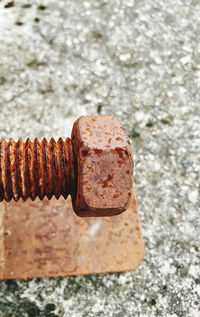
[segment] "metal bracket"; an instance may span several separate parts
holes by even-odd
[[[41,277],[53,277],[97,273],[118,272],[134,270],[140,265],[144,258],[145,252],[140,223],[136,198],[134,189],[132,199],[129,209],[119,215],[110,217],[88,218],[81,218],[76,216],[71,206],[71,199],[65,200],[61,198],[57,201],[54,197],[50,202],[47,198],[42,201],[38,199],[34,202],[30,200],[23,202],[24,201],[6,203],[4,202],[0,203],[0,279],[25,279]]]

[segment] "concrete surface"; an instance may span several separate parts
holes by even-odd
[[[14,7],[8,0],[0,2],[0,137],[56,137],[69,135],[73,120],[83,114],[114,114],[125,125],[132,140],[135,164],[135,178],[147,254],[144,264],[134,273],[104,275],[83,277],[33,280],[26,282],[9,281],[0,283],[0,308],[1,316],[128,316],[181,316],[200,317],[200,220],[199,216],[200,140],[200,4],[198,0],[146,0],[35,1],[15,1]]]

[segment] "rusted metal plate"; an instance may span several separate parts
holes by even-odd
[[[71,206],[71,199],[66,200],[62,199],[57,200],[53,198],[49,202],[46,198],[42,201],[37,200],[34,202],[30,200],[25,202],[21,201],[17,203],[13,202],[8,203],[2,202],[0,205],[0,279],[23,279],[41,277],[52,277],[84,274],[127,271],[134,270],[140,265],[144,258],[145,253],[136,199],[134,191],[129,209],[123,213],[119,215],[111,217],[89,218],[81,218],[76,216]]]

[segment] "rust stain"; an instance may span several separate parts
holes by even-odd
[[[30,200],[23,202],[21,199],[17,205],[15,202],[6,203],[4,202],[0,203],[1,228],[0,235],[0,279],[22,279],[42,277],[49,277],[64,276],[96,273],[117,272],[134,270],[142,263],[145,253],[136,199],[134,190],[129,208],[123,213],[114,217],[84,218],[77,217],[72,209],[70,197],[66,202],[63,197],[58,200],[54,198],[50,201],[46,198],[41,202],[38,198],[34,203]],[[10,234],[2,236],[2,232]]]
[[[72,146],[71,141],[69,138],[65,141],[59,139],[57,143],[53,138],[49,142],[44,138],[41,143],[37,138],[32,142],[28,138],[25,143],[20,138],[16,143],[12,138],[8,143],[4,138],[0,142],[0,201],[4,200],[9,201],[13,198],[17,202],[21,197],[25,202],[29,196],[34,201],[38,195],[41,200],[46,196],[50,199],[54,194],[57,199],[62,195],[65,199],[74,190],[73,186],[74,182],[74,172]]]
[[[102,185],[103,189],[104,188],[108,187],[108,183],[112,181],[113,179],[113,175],[111,175],[109,174],[107,178],[107,179],[101,181]]]
[[[80,216],[107,216],[116,215],[125,211],[130,201],[130,194],[132,190],[132,183],[133,167],[132,152],[128,138],[124,130],[116,119],[110,116],[84,116],[75,121],[72,131],[72,140],[74,156],[77,161],[76,170],[77,180],[77,194],[74,200],[73,205],[75,212]],[[118,188],[124,188],[122,193],[118,195]],[[84,133],[89,130],[92,133]],[[87,182],[90,186],[88,190]]]
[[[5,245],[4,240],[5,234],[4,219],[5,214],[6,210],[5,207],[5,203],[1,203],[0,206],[0,279],[3,279],[4,274],[5,260]]]

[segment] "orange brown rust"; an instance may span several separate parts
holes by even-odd
[[[49,142],[44,138],[41,143],[37,138],[32,143],[29,139],[24,143],[20,138],[17,143],[12,139],[8,142],[3,138],[0,144],[0,280],[9,279],[24,279],[40,277],[54,277],[96,273],[117,272],[134,270],[140,265],[144,258],[145,252],[133,182],[133,163],[130,143],[124,129],[117,120],[110,116],[86,116],[79,119],[75,122],[72,132],[72,140],[68,139],[56,141],[52,138]],[[10,199],[18,201],[20,197],[24,200],[16,203]],[[75,213],[72,212],[71,197]],[[71,198],[65,200],[70,193]],[[115,215],[115,217],[103,217]]]
[[[51,277],[110,272],[118,272],[134,270],[142,263],[145,253],[136,199],[134,189],[132,199],[128,209],[123,213],[114,217],[102,217],[96,218],[90,217],[84,218],[78,217],[72,211],[70,196],[66,201],[62,197],[58,200],[55,198],[49,201],[46,197],[42,202],[38,199],[34,202],[29,199],[25,202],[21,201],[17,204],[13,201],[8,203],[4,202],[0,202],[0,279],[25,279],[41,277]]]
[[[132,153],[130,143],[124,129],[116,119],[111,116],[86,116],[78,119],[73,126],[72,135],[73,150],[77,168],[76,173],[77,191],[76,196],[73,202],[74,210],[81,216],[110,216],[118,214],[126,210],[129,204],[132,191],[133,167]]]
[[[130,143],[124,129],[116,119],[111,116],[86,116],[78,119],[74,124],[72,132],[72,142],[68,137],[65,142],[60,138],[57,142],[52,138],[49,143],[45,138],[41,142],[36,138],[32,143],[29,138],[25,143],[20,138],[17,143],[12,139],[8,142],[3,138],[0,143],[0,201],[5,199],[8,203],[12,198],[17,202],[21,197],[25,202],[29,196],[34,201],[38,196],[42,201],[46,195],[50,199],[54,196],[58,199],[61,195],[66,199],[69,194],[72,196],[74,211],[80,216],[110,216],[119,214],[127,209],[131,198],[132,190],[133,163]]]
[[[71,140],[68,138],[64,142],[61,138],[56,142],[52,138],[49,143],[45,138],[40,143],[37,138],[32,143],[29,139],[24,143],[20,138],[17,143],[12,139],[8,142],[4,139],[1,140],[0,145],[0,202],[4,199],[9,202],[13,198],[16,202],[21,198],[25,201],[29,197],[34,201],[37,196],[42,200],[46,195],[50,200],[54,194],[57,199],[62,195],[65,199],[74,189],[74,172],[72,146]]]

